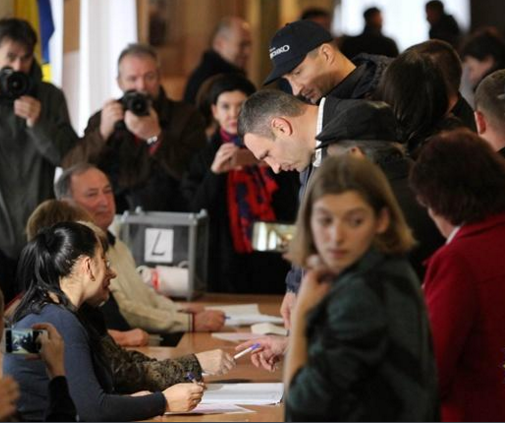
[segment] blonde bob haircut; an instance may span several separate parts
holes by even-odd
[[[34,210],[27,221],[26,230],[27,239],[30,241],[37,235],[39,231],[47,227],[50,227],[57,223],[69,221],[74,222],[80,221],[81,223],[86,222],[92,222],[93,220],[90,214],[84,209],[76,204],[70,204],[68,201],[51,199],[43,202]]]
[[[317,253],[311,229],[312,206],[317,200],[326,195],[337,194],[342,194],[349,191],[353,191],[360,195],[371,207],[377,217],[384,208],[389,212],[390,223],[388,229],[382,234],[377,235],[374,241],[375,247],[384,254],[391,255],[404,255],[416,244],[411,231],[407,224],[386,177],[379,167],[365,158],[358,158],[351,155],[327,156],[311,178],[302,204],[298,214],[295,237],[290,244],[288,256],[293,263],[301,267],[306,267],[308,257]]]

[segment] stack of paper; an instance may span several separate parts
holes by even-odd
[[[207,389],[204,394],[201,404],[230,404],[253,405],[260,405],[277,404],[282,400],[283,394],[283,383],[236,383],[222,384],[218,383],[214,384],[211,383],[206,385]]]
[[[261,337],[263,335],[247,332],[215,332],[210,335],[214,338],[232,342],[243,342]]]
[[[226,326],[236,326],[251,325],[257,323],[273,323],[282,324],[283,322],[282,318],[277,316],[272,316],[260,313],[258,304],[247,304],[243,305],[234,305],[212,306],[206,307],[207,310],[220,310],[224,312],[226,316]]]
[[[201,414],[205,415],[214,414],[225,414],[248,413],[253,413],[254,411],[235,405],[225,404],[226,405],[212,404],[200,404],[191,411],[183,412],[166,412],[165,415],[191,414]]]

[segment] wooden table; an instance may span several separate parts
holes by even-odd
[[[187,333],[182,338],[176,348],[160,347],[142,347],[136,349],[152,357],[160,359],[172,358],[191,353],[200,352],[220,348],[233,355],[236,344],[214,338],[209,333]],[[243,407],[255,411],[255,413],[229,414],[201,415],[174,415],[157,417],[149,421],[182,421],[186,422],[205,421],[228,421],[279,422],[284,421],[284,408],[282,404],[267,406],[251,406],[247,405]],[[197,300],[194,304],[210,304],[214,305],[258,303],[261,313],[273,315],[279,315],[279,309],[283,296],[261,295],[240,295],[218,294],[207,294]],[[255,367],[251,363],[248,355],[238,360],[237,367],[225,376],[213,377],[205,377],[206,382],[218,382],[222,381],[233,382],[280,382],[282,378],[282,368],[272,373]],[[230,327],[222,330],[223,332],[244,331],[248,329]]]

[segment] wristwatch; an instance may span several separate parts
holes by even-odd
[[[160,136],[155,135],[155,136],[150,137],[147,139],[146,140],[147,145],[150,146],[154,144],[158,141],[159,137]]]

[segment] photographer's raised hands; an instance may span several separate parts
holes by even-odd
[[[40,116],[41,110],[41,105],[40,101],[30,96],[25,95],[19,98],[14,101],[14,112],[16,116],[26,119],[27,127],[33,127],[38,120]]]
[[[123,120],[125,115],[123,107],[117,100],[111,99],[105,103],[102,109],[100,120],[100,133],[103,139],[107,141],[114,131],[116,123]]]

